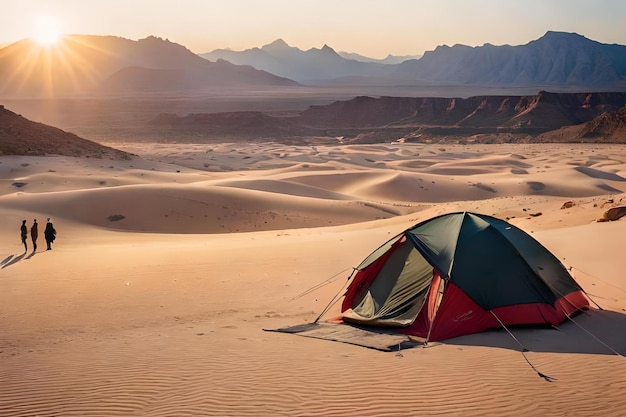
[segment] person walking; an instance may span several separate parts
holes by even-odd
[[[26,224],[26,220],[23,220],[20,228],[21,236],[21,240],[24,246],[25,252],[27,251],[27,234],[28,232]]]
[[[44,232],[44,236],[46,241],[47,246],[47,250],[52,250],[51,245],[54,241],[56,236],[56,230],[55,230],[53,225],[50,220],[50,218],[48,218]]]
[[[37,244],[36,241],[38,237],[38,226],[37,221],[38,220],[34,219],[34,222],[31,228],[30,232],[33,245],[33,252],[35,252],[37,248]]]

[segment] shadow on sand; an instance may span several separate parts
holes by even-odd
[[[614,311],[590,309],[573,317],[572,320],[566,320],[558,328],[516,327],[509,327],[510,331],[521,344],[525,348],[532,352],[574,353],[585,354],[626,355],[626,339],[623,335],[626,331],[626,315]],[[442,344],[461,346],[477,346],[492,347],[516,350],[523,349],[504,329],[492,329],[485,332],[463,336],[443,341]]]
[[[26,257],[27,253],[25,252],[19,255],[10,255],[0,262],[1,268],[3,269],[15,264],[19,262],[24,259],[29,259],[33,257],[36,253],[36,251],[34,251],[27,255]]]
[[[530,326],[508,326],[511,335],[504,329],[490,329],[480,333],[467,335],[440,341],[425,342],[423,338],[408,336],[378,328],[356,326],[351,324],[325,323],[309,323],[277,329],[263,329],[267,331],[272,331],[356,345],[383,351],[396,351],[419,347],[434,348],[439,345],[492,347],[519,351],[565,353],[616,355],[626,356],[626,339],[623,335],[626,330],[626,315],[614,311],[590,309],[577,315],[561,324],[558,328]]]

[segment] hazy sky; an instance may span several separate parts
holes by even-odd
[[[326,44],[338,51],[356,52],[371,57],[381,58],[387,55],[417,55],[441,45],[462,44],[476,46],[486,43],[520,45],[540,37],[548,30],[575,32],[600,42],[626,44],[626,1],[618,0],[230,0],[0,0],[0,46],[32,36],[42,18],[55,21],[62,33],[114,35],[136,40],[153,35],[182,44],[197,53],[208,52],[218,48],[244,49],[265,45],[281,37],[290,45],[304,50]]]

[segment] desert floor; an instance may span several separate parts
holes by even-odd
[[[622,416],[626,414],[626,283],[625,266],[626,220],[596,222],[608,208],[626,204],[626,150],[623,145],[429,145],[407,144],[302,147],[268,144],[181,145],[114,143],[110,145],[139,155],[131,160],[105,160],[58,157],[0,157],[0,416],[428,416],[432,415],[483,416]],[[515,337],[530,350],[523,355],[518,344],[501,329],[392,352],[384,352],[353,345],[263,330],[313,322],[336,294],[341,292],[352,269],[380,244],[411,225],[441,213],[468,210],[503,218],[530,233],[562,261],[593,300],[601,306],[560,325],[558,329],[514,328]],[[29,228],[36,217],[40,225],[37,252],[23,250],[18,228],[24,218]],[[50,216],[59,234],[52,251],[46,251],[42,229]],[[337,303],[321,319],[331,319],[340,312]]]

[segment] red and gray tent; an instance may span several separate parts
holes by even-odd
[[[428,340],[439,340],[482,331],[492,327],[525,324],[546,324],[557,325],[578,310],[587,308],[589,303],[582,289],[556,257],[527,233],[503,220],[485,215],[467,212],[459,212],[442,215],[417,224],[391,239],[372,253],[357,267],[342,304],[342,317],[344,321],[364,325],[392,328],[401,333],[422,337]]]

